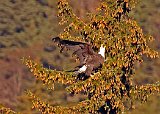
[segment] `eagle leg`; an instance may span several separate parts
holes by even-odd
[[[83,80],[83,81],[89,78],[90,77],[94,67],[94,65],[89,65],[89,67],[88,65],[85,71],[86,72],[81,72],[81,73],[77,71],[74,73],[76,73],[78,77],[76,78],[79,80]],[[82,67],[81,66],[81,68],[82,68]]]
[[[94,65],[89,65],[86,70],[85,72],[86,76],[90,76],[94,67]]]

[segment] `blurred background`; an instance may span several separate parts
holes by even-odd
[[[56,84],[54,92],[50,90],[50,91],[39,81],[35,80],[34,76],[29,71],[26,67],[21,61],[22,57],[29,57],[29,56],[33,59],[42,63],[44,67],[54,69],[60,70],[67,69],[71,69],[75,64],[74,58],[67,52],[60,54],[58,48],[51,43],[51,39],[59,34],[63,30],[62,26],[58,25],[57,10],[56,0],[0,0],[0,105],[4,106],[9,107],[14,110],[26,114],[38,114],[38,112],[31,109],[31,103],[26,95],[25,91],[29,89],[41,98],[46,101],[53,105],[71,105],[84,99],[84,96],[80,95],[72,96],[66,93],[63,85]],[[132,11],[130,15],[135,18],[146,34],[151,34],[156,40],[150,44],[150,46],[160,52],[160,0],[144,0],[137,5],[134,11]],[[141,65],[137,63],[136,68],[136,73],[134,79],[134,83],[141,85],[148,83],[154,83],[160,80],[160,59],[151,59],[144,56],[143,55],[144,61]],[[86,12],[94,12],[96,7],[98,6],[100,0],[70,0],[70,4],[73,8],[75,13],[81,18],[85,19]],[[134,114],[160,114],[160,95],[150,97],[147,103],[138,106],[136,110],[132,110],[127,113]]]

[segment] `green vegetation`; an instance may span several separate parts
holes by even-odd
[[[35,94],[41,98],[46,100],[51,105],[46,105],[41,101],[44,106],[56,106],[61,105],[65,106],[69,104],[67,100],[69,95],[65,92],[64,87],[66,86],[55,84],[55,91],[49,90],[39,81],[34,80],[31,73],[28,73],[27,69],[19,62],[20,58],[24,56],[29,56],[38,62],[43,63],[43,67],[60,70],[67,69],[71,69],[75,63],[68,53],[63,54],[59,54],[58,49],[54,46],[48,46],[48,43],[50,43],[51,37],[54,36],[62,31],[64,27],[58,25],[58,22],[56,16],[57,11],[56,8],[56,0],[25,0],[24,2],[20,0],[0,0],[0,16],[2,17],[0,21],[0,36],[1,40],[0,45],[0,52],[1,72],[1,77],[5,77],[5,81],[0,80],[5,83],[0,86],[4,89],[4,85],[8,84],[7,86],[10,87],[10,83],[14,81],[16,84],[18,81],[18,85],[14,87],[20,89],[13,89],[13,93],[14,92],[18,93],[15,95],[22,95],[16,101],[11,99],[12,103],[10,102],[5,105],[17,110],[23,113],[38,113],[31,109],[31,102],[29,102],[29,99],[24,92],[25,89],[30,89]],[[95,14],[89,14],[89,18],[86,20],[84,15],[86,11],[92,12],[94,8],[92,6],[86,7],[85,4],[89,4],[83,1],[84,6],[82,5],[83,8],[78,9],[78,2],[74,5],[75,1],[71,1],[71,6],[77,9],[73,11],[81,17],[83,17],[83,21],[75,16],[71,15],[69,22],[75,21],[83,24],[81,25],[77,31],[75,27],[80,25],[79,24],[71,25],[71,29],[75,29],[76,33],[70,32],[71,36],[66,37],[66,31],[60,35],[66,38],[74,40],[75,35],[79,39],[77,40],[85,41],[85,39],[81,39],[85,34],[81,33],[90,33],[87,37],[95,46],[99,47],[102,42],[101,40],[106,40],[104,39],[97,39],[101,35],[101,29],[104,29],[106,23],[100,22],[100,20],[104,17],[98,16],[98,11],[95,16]],[[148,33],[153,35],[158,42],[160,34],[158,31],[159,25],[159,17],[158,13],[160,1],[156,0],[152,1],[147,0],[142,2],[136,6],[137,8],[135,12],[131,12],[132,17],[134,16],[142,28],[144,33]],[[160,71],[159,73],[160,60],[158,59],[151,60],[143,56],[144,63],[140,64],[136,62],[136,74],[130,77],[133,78],[134,82],[131,86],[135,87],[135,84],[139,84],[138,87],[144,84],[151,83],[155,83],[159,79]],[[155,104],[159,105],[159,96],[150,98],[148,103],[137,108],[140,104],[136,102],[136,108],[139,110],[135,110],[131,113],[140,113],[146,111],[146,114],[151,114],[154,110],[155,113],[159,112],[159,108],[156,108]],[[109,30],[113,29],[114,34],[118,35],[119,37],[119,33],[115,29],[124,27],[120,24],[127,20],[124,14],[119,22],[113,19],[114,16],[109,19],[114,25],[109,25]],[[109,64],[113,63],[112,56],[115,51],[111,52],[110,46],[117,44],[121,44],[117,42],[112,42],[112,45],[107,44],[109,50],[107,56],[110,61],[103,66]],[[77,104],[71,101],[69,103],[71,107]],[[96,26],[91,26],[95,20],[98,25]],[[30,98],[34,98],[33,94],[29,92]],[[107,37],[113,39],[113,37],[110,33]],[[156,41],[157,45],[151,46],[154,48],[159,48]],[[122,13],[118,8],[116,13]],[[120,34],[119,40],[125,34]],[[128,107],[134,108],[134,106],[127,105],[127,109]],[[112,75],[117,69],[114,69],[112,74],[110,75],[112,78]],[[116,74],[117,78],[121,76],[121,74]],[[154,104],[155,108],[152,108],[150,104]],[[118,91],[115,84],[112,88],[116,88],[117,92]],[[101,25],[100,29],[97,30],[95,29]],[[139,28],[135,21],[133,25],[135,25]],[[146,85],[141,87],[148,89]],[[5,102],[2,97],[1,103]],[[93,30],[87,28],[87,27],[92,27]],[[96,79],[103,82],[103,79]],[[129,26],[128,26],[123,30],[127,30]],[[108,34],[106,30],[104,36]],[[40,67],[41,69],[40,65],[37,69],[37,73]],[[105,66],[102,70],[106,71]],[[84,27],[83,23],[84,23],[88,25],[85,26]],[[102,74],[95,74],[100,76],[103,74],[100,72]],[[103,77],[106,79],[106,73]],[[10,80],[9,85],[7,81],[7,80]],[[128,7],[132,7],[131,3]],[[113,28],[115,24],[117,28]],[[129,41],[129,45],[133,41]],[[12,74],[16,78],[12,78]],[[131,83],[130,79],[127,83]],[[36,103],[38,99],[34,99]],[[93,1],[99,4],[96,0]],[[106,67],[110,69],[109,65]],[[7,93],[3,91],[4,95]],[[104,20],[108,22],[108,19]],[[148,45],[144,45],[145,48]],[[14,64],[14,68],[9,66],[13,66]],[[108,80],[107,83],[111,83]],[[81,101],[79,98],[77,101]],[[37,106],[36,108],[42,108]],[[13,95],[11,96],[16,99]],[[117,66],[116,68],[121,68]],[[119,57],[120,53],[117,56]],[[54,61],[58,59],[58,61]],[[117,73],[120,71],[119,69]],[[8,79],[7,77],[11,77]],[[153,103],[150,101],[154,101]],[[132,19],[131,24],[132,26]]]
[[[42,113],[105,113],[114,114],[121,113],[133,108],[135,103],[138,101],[144,102],[147,101],[148,97],[153,94],[159,92],[160,87],[159,83],[139,86],[132,84],[132,77],[136,75],[134,75],[134,63],[137,61],[142,62],[142,55],[145,54],[150,57],[154,58],[158,56],[157,52],[156,52],[148,47],[147,43],[153,39],[151,36],[145,35],[142,32],[142,31],[135,21],[131,19],[127,16],[130,11],[135,5],[135,1],[111,1],[107,0],[102,2],[99,7],[97,12],[94,14],[88,14],[88,20],[89,21],[85,22],[78,18],[72,11],[67,1],[63,0],[58,1],[58,15],[61,19],[60,24],[68,26],[64,28],[64,32],[59,35],[63,38],[78,41],[87,42],[93,45],[94,47],[99,48],[101,44],[106,45],[106,50],[107,62],[104,63],[102,69],[100,71],[84,81],[78,80],[72,73],[68,73],[64,71],[59,71],[47,69],[28,59],[24,59],[24,63],[27,65],[30,70],[38,79],[43,81],[43,83],[48,85],[53,84],[56,82],[61,83],[67,85],[66,90],[70,93],[77,94],[83,92],[87,97],[86,99],[73,106],[67,107],[61,106],[57,106],[53,107],[37,98],[33,93],[29,92],[28,93],[31,98],[33,103],[33,107],[38,109]]]

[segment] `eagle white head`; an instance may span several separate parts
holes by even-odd
[[[99,54],[103,56],[105,59],[105,46],[101,45],[100,49],[98,53]]]

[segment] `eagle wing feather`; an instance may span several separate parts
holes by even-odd
[[[56,43],[57,43],[60,48],[61,46],[61,52],[66,48],[68,50],[72,50],[74,55],[76,55],[80,62],[80,65],[78,66],[81,66],[85,64],[86,63],[86,59],[90,56],[88,55],[92,55],[94,52],[90,45],[86,43],[80,42],[71,41],[67,40],[63,40],[58,37],[56,37],[51,40]]]

